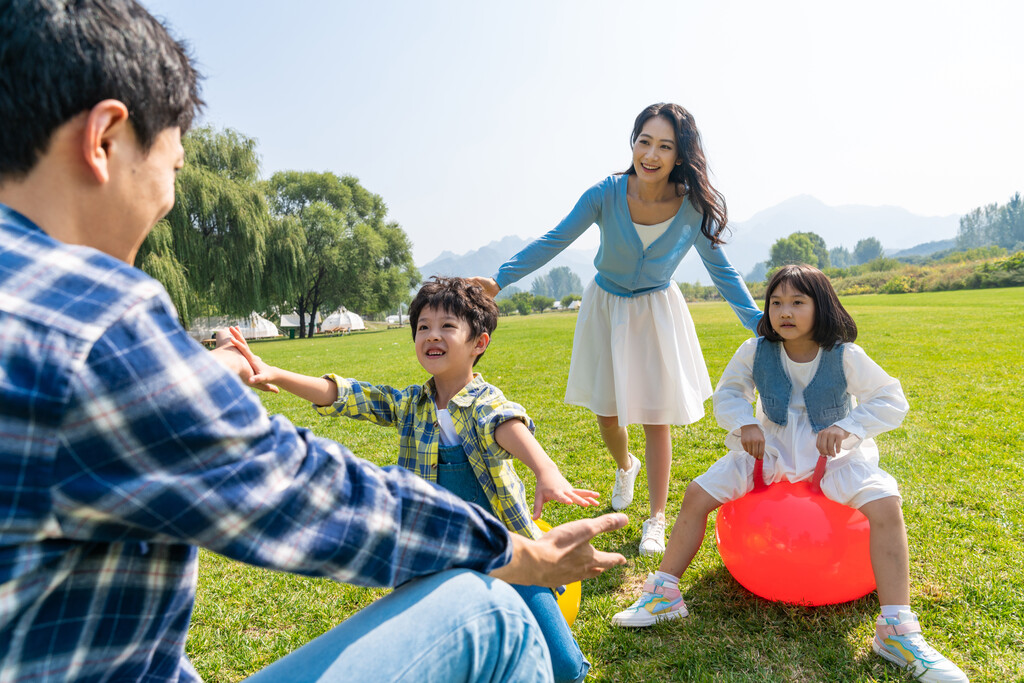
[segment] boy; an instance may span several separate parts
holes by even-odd
[[[432,377],[424,384],[399,389],[330,375],[311,377],[269,366],[253,356],[236,330],[236,346],[251,360],[255,372],[249,383],[278,386],[315,404],[320,415],[352,417],[398,428],[401,435],[399,465],[492,512],[509,529],[528,538],[539,538],[541,533],[534,521],[539,518],[544,503],[550,500],[587,506],[596,504],[597,492],[572,487],[532,434],[534,425],[521,406],[506,400],[502,393],[472,370],[486,350],[497,323],[498,311],[492,299],[462,278],[435,277],[422,286],[408,309],[418,362]],[[556,680],[582,680],[589,668],[558,609],[551,591],[542,588],[514,586],[534,612],[545,634],[552,656]],[[526,499],[524,485],[515,471],[510,457],[517,457],[534,472],[537,482],[532,515]]]

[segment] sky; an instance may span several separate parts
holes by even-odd
[[[789,0],[521,0],[517,2],[396,0],[140,0],[188,43],[203,75],[204,125],[234,129],[257,140],[264,178],[279,170],[325,171],[356,176],[365,188],[380,195],[412,241],[414,262],[421,266],[446,250],[461,254],[508,235],[535,238],[557,224],[589,186],[631,164],[629,137],[636,114],[653,102],[678,102],[695,116],[716,187],[727,197],[730,220],[742,221],[793,196],[809,194],[829,205],[893,205],[927,217],[960,214],[989,203],[1005,203],[1024,183],[1024,1],[864,0],[854,3]],[[597,230],[592,228],[574,246],[597,246]]]

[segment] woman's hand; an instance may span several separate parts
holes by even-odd
[[[740,437],[741,443],[745,451],[753,457],[759,460],[763,458],[764,454],[765,439],[763,431],[759,424],[749,424],[741,427],[740,432]]]
[[[828,457],[833,457],[839,453],[842,448],[843,441],[850,436],[850,432],[833,425],[817,433],[816,444],[819,454]]]
[[[500,288],[493,278],[475,277],[470,277],[465,279],[472,285],[479,286],[491,299],[495,298],[500,291]]]

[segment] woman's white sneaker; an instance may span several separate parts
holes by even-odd
[[[641,468],[641,461],[629,452],[630,464],[630,468],[627,470],[617,469],[611,500],[612,509],[616,511],[621,511],[630,505],[633,500],[634,494],[634,484],[637,476]]]
[[[664,515],[660,513],[656,516],[650,518],[643,523],[642,538],[639,549],[641,555],[648,555],[663,554],[665,551],[665,533],[666,521]]]

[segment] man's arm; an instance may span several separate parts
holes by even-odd
[[[135,306],[93,345],[81,369],[71,378],[69,406],[53,465],[54,513],[66,538],[96,541],[140,540],[200,545],[226,556],[260,566],[365,585],[394,585],[415,577],[455,566],[487,572],[507,563],[511,556],[510,535],[498,521],[441,489],[397,468],[381,469],[352,455],[342,446],[299,429],[280,416],[269,417],[255,395],[183,332],[170,311],[155,300]]]

